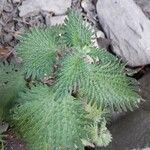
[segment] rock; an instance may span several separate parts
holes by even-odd
[[[97,32],[96,30],[95,37],[94,36],[92,42],[93,42],[95,47],[100,48],[102,48],[107,49],[110,44],[111,44],[111,40],[110,39],[106,39],[105,36],[105,34],[100,30],[98,30]]]
[[[10,34],[6,34],[5,33],[4,38],[5,43],[9,43],[13,38],[14,37]]]
[[[96,148],[96,150],[135,150],[142,150],[142,149],[150,146],[150,125],[150,106],[148,111],[142,110],[144,109],[139,109],[133,112],[131,112],[127,114],[112,124],[109,128],[113,138],[112,141],[108,147],[104,148]]]
[[[142,97],[146,100],[150,100],[150,72],[149,72],[146,74],[140,79],[139,80],[141,92],[140,93]]]
[[[82,0],[81,2],[81,6],[83,9],[85,13],[86,11],[86,18],[95,25],[96,25],[97,21],[96,23],[97,19],[97,15],[95,6],[92,1],[93,0]]]
[[[140,90],[141,88],[140,93],[140,94],[145,101],[145,103],[143,103],[142,108],[143,106],[145,110],[149,109],[150,107],[150,72],[149,72],[146,74],[140,79],[139,80]]]
[[[3,10],[3,8],[6,2],[5,0],[0,0],[0,16]]]
[[[4,11],[9,13],[13,11],[13,6],[11,4],[7,3],[6,2],[3,8]]]
[[[111,115],[111,123],[115,123],[116,121],[120,119],[126,115],[126,112],[112,112]]]
[[[50,25],[54,26],[55,25],[59,24],[63,24],[65,20],[67,17],[68,16],[64,15],[62,16],[55,16],[50,18]]]
[[[81,3],[81,1],[77,0],[72,0],[72,5],[70,6],[74,9],[76,9],[80,12],[82,12]]]
[[[55,0],[57,1],[51,0],[25,0],[19,8],[20,13],[18,14],[22,17],[28,15],[29,15],[29,13],[44,11],[52,12],[56,15],[60,15],[65,14],[66,10],[67,12],[67,9],[71,7],[71,0]]]
[[[95,10],[95,6],[92,4],[92,0],[82,0],[81,2],[81,6],[84,10],[87,14],[88,13]]]
[[[147,148],[137,149],[131,149],[134,150],[150,150],[150,147],[145,147]]]
[[[1,123],[0,121],[0,134],[1,134],[7,131],[9,126],[8,123]]]
[[[106,35],[111,41],[112,50],[125,61],[129,65],[134,67],[136,66],[140,66],[148,64],[150,64],[150,21],[144,14],[141,10],[135,3],[133,0],[98,0],[96,8],[97,8],[97,10],[99,21]]]
[[[32,26],[30,27],[38,26],[42,26],[44,23],[44,17],[43,19],[42,15],[38,15],[30,18],[32,19],[29,21],[29,24]]]
[[[105,38],[99,38],[97,39],[98,47],[101,48],[108,49],[109,45],[110,47],[111,41],[112,40]]]
[[[0,37],[2,34],[2,29],[3,27],[0,23]]]
[[[141,8],[147,17],[150,19],[150,0],[134,0]]]
[[[20,3],[22,1],[20,0],[12,0],[14,4],[16,3]]]
[[[99,38],[105,38],[105,37],[104,33],[100,30],[99,29],[96,33],[96,37]]]

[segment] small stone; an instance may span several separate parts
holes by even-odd
[[[22,1],[20,0],[13,0],[14,5],[16,3],[20,3]]]
[[[6,24],[4,23],[11,22],[12,21],[12,17],[11,13],[9,13],[3,12],[1,17],[1,21],[2,20],[4,25]]]
[[[91,0],[82,0],[81,2],[81,6],[84,10],[85,12],[89,12],[95,10],[95,6],[93,5]]]
[[[4,41],[5,43],[9,43],[13,38],[14,37],[10,34],[5,34],[4,37]]]
[[[2,14],[4,5],[5,5],[6,1],[4,0],[0,0],[0,16]]]
[[[97,16],[95,5],[94,5],[92,0],[82,0],[81,2],[81,6],[83,9],[85,13],[86,11],[86,17],[91,23],[95,25],[96,24]]]
[[[37,26],[43,26],[44,24],[44,20],[42,16],[40,15],[32,17],[31,16],[31,21],[30,19],[29,24],[32,26],[30,27]]]
[[[20,11],[19,15],[22,17],[27,15],[33,12],[38,12],[43,11],[52,12],[56,15],[61,15],[66,13],[67,9],[71,7],[71,0],[55,0],[57,1],[51,0],[26,0],[25,2],[24,0],[21,6],[19,6],[19,11]]]
[[[2,25],[0,23],[0,36],[2,33]]]
[[[104,33],[100,30],[99,29],[96,33],[96,37],[99,38],[105,38],[105,37]]]
[[[98,30],[95,34],[92,40],[92,41],[94,45],[94,47],[107,49],[111,42],[111,40],[110,39],[106,39],[105,36],[105,34],[100,30]]]
[[[143,98],[146,100],[150,100],[150,72],[149,72],[146,74],[139,80],[140,86],[141,91],[140,94],[142,97]]]
[[[7,123],[0,123],[0,133],[6,132],[8,130],[9,124]]]
[[[92,39],[93,45],[94,47],[99,48],[99,46],[97,40],[98,39],[94,39],[93,41]]]
[[[13,6],[12,5],[7,3],[6,5],[5,3],[3,10],[4,8],[4,11],[9,13],[13,11]]]
[[[99,38],[97,39],[98,45],[98,47],[101,48],[107,49],[111,43],[111,40],[109,39],[103,38]]]
[[[55,25],[63,24],[65,20],[67,17],[68,16],[65,15],[61,16],[55,16],[50,18],[50,25],[54,26]]]
[[[13,32],[14,30],[14,23],[12,22],[8,23],[3,27],[3,30],[7,33]]]
[[[48,13],[45,17],[45,22],[47,26],[50,26],[51,24],[51,17],[53,17],[49,14]]]
[[[150,12],[150,1],[148,0],[134,0],[142,9],[144,12]]]
[[[93,64],[94,63],[94,59],[90,56],[89,55],[85,55],[84,57],[84,61],[90,64]]]

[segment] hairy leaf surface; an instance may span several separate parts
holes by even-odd
[[[63,97],[63,95],[67,94],[68,93],[77,92],[77,91],[81,85],[82,82],[87,75],[88,76],[87,70],[88,72],[88,67],[89,67],[83,59],[82,55],[79,55],[81,54],[74,52],[76,53],[71,53],[66,56],[63,60],[61,64],[61,68],[59,69],[57,78],[56,85],[54,85],[54,90],[55,90],[57,95]]]
[[[21,71],[20,72],[19,66],[15,65],[16,64],[11,64],[0,62],[0,120],[3,118],[1,117],[6,115],[5,114],[8,110],[8,105],[14,101],[17,96],[19,91],[20,91],[25,87],[25,83],[24,78]]]
[[[85,96],[89,101],[89,102],[94,103],[96,102],[98,106],[111,108],[109,109],[113,110],[122,111],[122,110],[126,111],[128,109],[132,110],[133,108],[137,106],[140,100],[140,98],[136,90],[136,85],[137,83],[132,79],[127,77],[121,68],[122,67],[118,67],[118,62],[117,64],[111,63],[106,63],[108,64],[100,65],[93,65],[92,69],[91,69],[90,73],[83,82],[83,85],[80,90],[81,91],[81,95]]]
[[[16,47],[18,55],[23,59],[24,66],[24,70],[27,78],[31,76],[32,76],[33,80],[35,78],[42,78],[45,76],[43,75],[48,75],[53,72],[53,66],[56,60],[56,52],[61,46],[59,42],[60,35],[62,31],[61,28],[56,26],[57,27],[42,28],[38,28],[36,27],[31,30],[31,32],[28,32],[26,35],[22,36],[20,44]]]
[[[64,29],[65,33],[64,38],[68,46],[80,47],[84,47],[86,45],[90,45],[91,43],[91,39],[93,34],[91,29],[89,25],[86,25],[86,22],[84,22],[82,17],[79,13],[79,12],[74,11],[70,11],[69,16],[68,14],[68,19],[66,20]]]
[[[111,109],[112,110],[116,110],[120,111],[129,109],[131,110],[135,107],[136,107],[140,100],[140,98],[137,93],[136,90],[135,85],[136,87],[136,82],[132,79],[126,76],[124,72],[124,65],[122,64],[110,54],[107,55],[108,52],[101,52],[102,50],[101,49],[99,53],[97,49],[91,49],[91,50],[88,54],[92,56],[90,57],[93,61],[93,63],[91,64],[84,60],[84,56],[86,56],[86,54],[78,52],[77,51],[68,55],[67,55],[62,64],[62,66],[58,74],[58,78],[54,89],[56,90],[56,94],[59,96],[63,96],[63,94],[69,93],[71,94],[72,92],[81,94],[84,98],[84,95],[88,100],[92,104],[96,102],[97,105],[103,107],[107,107]],[[98,62],[94,59],[96,59],[96,55],[94,54],[98,54]],[[93,51],[96,50],[96,52]],[[103,56],[104,53],[104,58]]]
[[[64,97],[60,100],[54,102],[53,94],[47,86],[39,85],[26,93],[22,93],[20,98],[25,102],[23,104],[15,108],[14,113],[14,117],[15,125],[19,131],[21,133],[28,143],[28,150],[56,150],[57,148],[64,149],[75,150],[75,144],[80,150],[84,149],[84,148],[81,142],[81,138],[87,138],[88,132],[86,127],[89,123],[85,116],[86,116],[86,112],[84,110],[80,101],[76,100],[70,95]]]

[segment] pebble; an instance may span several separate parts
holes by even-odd
[[[71,5],[71,0],[54,0],[56,1],[52,0],[27,0],[22,2],[21,6],[18,7],[19,11],[20,11],[19,13],[20,17],[26,16],[27,15],[33,12],[40,12],[41,10],[44,11],[52,12],[56,15],[60,15],[65,14],[69,7],[70,9]]]
[[[4,11],[9,13],[13,11],[13,6],[12,5],[7,3],[8,4],[5,4],[3,9]]]
[[[55,16],[50,18],[50,23],[52,26],[57,25],[65,23],[64,22],[67,17],[68,16],[65,15],[61,16]]]
[[[100,30],[99,29],[96,33],[96,37],[99,38],[105,38],[105,34]]]
[[[87,13],[95,10],[95,6],[93,5],[91,0],[82,0],[81,2],[81,6],[84,10],[86,13],[87,11]]]
[[[14,4],[16,3],[20,3],[22,1],[20,0],[12,0]]]
[[[5,33],[4,38],[5,43],[9,43],[13,38],[14,37],[10,34],[6,34]]]

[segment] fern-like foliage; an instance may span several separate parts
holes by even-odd
[[[96,101],[97,105],[107,107],[113,110],[117,110],[120,111],[124,110],[125,111],[128,109],[132,110],[135,106],[139,103],[140,99],[136,91],[135,90],[135,84],[133,80],[134,79],[127,78],[123,72],[122,74],[122,70],[120,70],[113,64],[109,63],[105,65],[100,65],[92,67],[90,74],[87,77],[84,81],[84,83],[81,89],[81,94],[82,94],[87,97],[88,100],[94,102]]]
[[[91,59],[93,60],[93,64],[90,64],[84,60],[84,55],[85,57],[88,53],[86,54],[77,52],[67,55],[62,64],[62,68],[60,70],[58,74],[58,78],[55,90],[56,90],[57,95],[60,95],[64,93],[69,92],[71,93],[72,91],[79,92],[83,97],[85,96],[88,100],[88,102],[92,102],[92,103],[96,102],[98,106],[107,107],[111,108],[112,110],[116,110],[120,111],[129,109],[132,110],[139,102],[139,97],[134,87],[135,83],[134,83],[133,79],[127,78],[123,71],[124,68],[122,64],[119,63],[119,61],[108,54],[108,56],[103,58],[103,55],[97,55],[99,61],[97,65],[94,61],[95,57],[92,54],[97,53],[97,49],[91,49],[90,53],[89,51],[89,55],[91,54]],[[104,54],[105,57],[106,53],[107,52],[101,52],[101,50],[99,50],[99,54]],[[107,57],[112,59],[108,59],[108,62],[105,61]],[[95,50],[96,52],[93,51]]]
[[[91,56],[93,59],[97,59],[98,62],[99,60],[99,64],[108,64],[110,61],[111,65],[113,63],[118,64],[119,70],[121,66],[123,68],[121,68],[122,70],[125,65],[118,62],[121,61],[116,57],[104,49],[101,49],[93,47],[87,48],[89,47],[86,48],[85,46],[86,50],[88,48],[89,49],[87,54]]]
[[[24,78],[19,66],[14,64],[9,64],[5,62],[0,62],[0,122],[6,114],[5,114],[8,110],[8,106],[11,102],[13,99],[14,101],[17,96],[19,91],[23,90],[25,83]]]
[[[92,127],[91,125],[90,132],[92,140],[92,142],[96,144],[96,145],[100,147],[104,147],[108,146],[112,139],[112,137],[109,131],[106,126],[106,122],[104,119],[100,124],[96,122],[95,123]]]
[[[40,28],[35,28],[30,32],[23,36],[17,50],[19,55],[23,60],[23,69],[27,78],[31,76],[34,79],[44,78],[44,75],[48,75],[53,72],[53,66],[56,61],[56,56],[58,51],[63,50],[61,54],[62,58],[58,57],[60,63],[58,69],[54,74],[56,76],[54,85],[50,87],[42,85],[38,85],[25,93],[21,93],[19,101],[20,103],[14,110],[13,122],[15,123],[16,128],[26,140],[28,144],[28,150],[55,150],[59,149],[68,150],[68,149],[73,150],[77,147],[81,150],[85,148],[81,142],[86,141],[94,143],[100,146],[107,146],[111,140],[111,135],[106,127],[106,110],[115,110],[120,111],[129,109],[132,110],[139,102],[139,97],[136,91],[135,86],[136,84],[134,80],[125,75],[124,70],[125,65],[120,62],[117,58],[104,50],[93,47],[91,40],[93,33],[91,29],[85,23],[79,13],[74,11],[70,11],[67,19],[62,27],[52,27],[44,29]]]
[[[66,42],[68,46],[79,47],[84,47],[86,45],[91,45],[92,43],[91,44],[91,39],[93,35],[91,28],[88,24],[87,26],[85,21],[84,23],[82,16],[78,13],[80,12],[74,11],[70,11],[69,16],[68,14],[68,18],[65,23],[64,30],[65,34],[64,36],[65,42]]]
[[[49,150],[64,149],[75,150],[76,145],[80,150],[84,149],[81,140],[83,138],[87,138],[88,132],[86,127],[89,123],[87,118],[86,120],[86,113],[83,108],[81,102],[68,95],[62,98],[61,101],[54,101],[53,94],[47,86],[38,85],[37,87],[33,87],[32,90],[25,92],[27,93],[22,93],[20,99],[24,100],[24,104],[19,106],[15,108],[14,113],[15,126],[17,127],[23,136],[28,142],[28,150]]]
[[[88,73],[87,74],[88,68],[88,64],[84,61],[82,56],[78,53],[75,52],[68,54],[63,60],[61,64],[61,66],[62,66],[58,72],[58,74],[56,84],[54,87],[55,92],[56,90],[56,95],[63,97],[65,94],[69,93],[71,94],[74,90],[74,92],[78,91],[79,87],[80,87],[83,80],[87,77]]]
[[[95,143],[96,145],[101,147],[105,146],[109,146],[108,145],[111,141],[112,137],[109,131],[106,126],[106,120],[108,116],[108,114],[107,110],[103,109],[100,107],[98,108],[95,102],[92,106],[91,103],[87,104],[86,102],[85,107],[85,109],[88,113],[87,117],[93,121],[93,123],[90,127],[89,129],[90,133],[90,138],[92,139],[88,140],[92,142],[90,143]]]
[[[43,28],[40,28],[36,27],[31,30],[32,31],[25,34],[25,35],[21,37],[20,41],[21,41],[19,45],[16,47],[18,55],[23,59],[24,67],[24,71],[26,74],[27,79],[28,77],[32,76],[33,79],[38,78],[36,79],[42,78],[45,76],[43,75],[48,75],[53,72],[53,66],[56,60],[56,52],[61,49],[58,49],[61,47],[62,49],[62,45],[60,45],[61,41],[60,40],[60,36],[62,32],[61,27],[59,26],[55,27]]]

